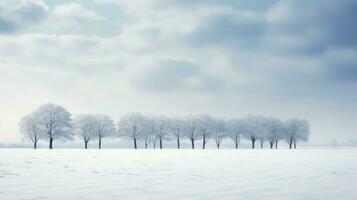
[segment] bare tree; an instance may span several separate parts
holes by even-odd
[[[218,149],[219,149],[221,144],[223,140],[226,136],[226,124],[224,120],[216,119],[215,119],[213,123],[214,123],[213,128],[213,137],[215,141],[217,148]]]
[[[267,134],[266,137],[269,143],[271,149],[273,149],[275,143],[275,148],[277,148],[278,144],[278,142],[281,138],[282,137],[283,125],[282,121],[280,119],[273,117],[267,117],[265,121],[265,126]]]
[[[94,116],[95,120],[95,132],[98,138],[98,148],[101,149],[102,147],[102,139],[105,137],[112,136],[116,131],[115,124],[114,126],[114,121],[109,116],[100,114],[97,114]]]
[[[187,117],[184,121],[184,133],[186,137],[190,140],[192,149],[196,148],[195,147],[195,141],[199,139],[200,137],[198,130],[197,132],[198,124],[198,119],[195,117],[189,116],[191,117]]]
[[[264,120],[264,116],[260,115],[256,115],[250,114],[245,119],[245,120],[247,124],[247,129],[248,129],[245,135],[247,139],[250,139],[252,144],[252,149],[255,149],[255,143],[259,136],[260,131],[261,133],[262,125]]]
[[[49,149],[53,149],[53,141],[58,139],[59,140],[64,140],[68,139],[73,140],[72,126],[72,122],[71,115],[66,109],[61,106],[53,104],[48,104],[41,106],[36,112],[38,113],[39,119],[39,123],[41,130],[41,135],[44,135],[44,137],[48,138],[49,142]]]
[[[176,118],[172,119],[170,119],[168,126],[169,132],[175,137],[177,145],[177,149],[180,149],[181,145],[180,144],[180,140],[182,133],[182,132],[184,128],[184,121],[180,119]]]
[[[75,116],[74,121],[74,130],[76,134],[83,139],[84,143],[84,148],[87,149],[89,141],[96,136],[95,130],[96,131],[95,123],[95,119],[94,115],[90,114],[81,114],[83,115],[79,115]]]
[[[208,141],[212,135],[213,131],[214,119],[208,115],[202,115],[198,117],[197,122],[197,131],[199,132],[200,136],[202,139],[202,148],[205,149]]]
[[[160,149],[164,148],[163,147],[163,140],[166,139],[167,133],[167,128],[169,120],[166,116],[159,116],[161,117],[157,117],[155,123],[156,121],[157,127],[157,137],[159,140]]]
[[[37,144],[41,136],[41,131],[39,123],[39,117],[37,113],[35,112],[34,112],[30,114],[22,118],[22,119],[19,124],[20,130],[22,134],[23,134],[25,139],[28,139],[32,141],[34,150],[35,149],[37,149]]]
[[[247,124],[244,120],[240,119],[231,119],[227,121],[226,126],[227,132],[227,136],[234,142],[236,150],[237,149],[238,149],[241,137],[241,135],[245,135],[246,134],[248,129]]]
[[[155,132],[153,131],[155,131],[153,126],[149,126],[151,127],[148,127],[147,131],[146,129],[141,138],[144,142],[144,146],[146,150],[147,149],[150,143],[153,142],[153,138],[156,136],[154,136]]]
[[[149,144],[152,142],[154,142],[154,140],[156,137],[156,132],[157,130],[155,120],[153,117],[149,116],[145,116],[144,121],[144,127],[141,132],[141,139],[144,141],[145,149],[147,149]]]
[[[294,148],[296,148],[296,145],[297,141],[307,141],[310,130],[309,131],[310,127],[309,122],[306,120],[294,118],[291,118],[284,123],[285,126],[286,138],[288,142],[290,150],[294,144]]]
[[[118,124],[119,132],[121,134],[125,136],[129,137],[133,139],[133,144],[135,149],[137,149],[137,140],[139,139],[141,132],[144,127],[144,125],[145,117],[142,115],[138,113],[129,113],[121,118]]]
[[[260,144],[260,148],[263,149],[264,147],[264,143],[267,139],[268,135],[267,128],[267,118],[265,116],[261,116],[263,117],[259,120],[258,133],[258,139]]]

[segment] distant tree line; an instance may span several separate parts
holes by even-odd
[[[181,140],[188,139],[191,144],[191,148],[194,149],[196,143],[201,142],[204,150],[208,141],[212,139],[219,150],[223,140],[227,139],[232,141],[236,149],[238,150],[241,138],[248,139],[251,143],[252,149],[256,148],[258,142],[261,149],[267,143],[271,149],[278,148],[279,141],[286,141],[290,148],[296,148],[298,141],[307,141],[310,131],[310,126],[308,120],[293,118],[283,121],[277,118],[251,114],[241,119],[240,118],[225,120],[212,117],[208,115],[190,116],[182,118],[169,118],[165,116],[155,116],[145,115],[138,113],[130,113],[123,116],[116,125],[112,119],[106,115],[81,114],[73,117],[66,109],[61,106],[53,104],[47,104],[42,106],[33,112],[22,118],[19,124],[21,132],[32,142],[35,149],[39,140],[48,140],[50,149],[52,149],[54,140],[73,140],[80,137],[84,144],[84,148],[87,148],[90,141],[97,140],[99,149],[102,148],[102,139],[106,137],[123,137],[132,139],[134,149],[138,148],[138,143],[143,143],[143,148],[163,148],[166,141],[170,140],[174,140],[177,146],[177,150],[181,148]]]

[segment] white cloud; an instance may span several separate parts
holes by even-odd
[[[76,3],[66,3],[58,4],[53,7],[48,6],[44,1],[40,0],[39,1],[33,0],[19,0],[11,1],[5,0],[0,2],[0,34],[3,32],[28,33],[33,33],[66,34],[84,34],[90,32],[100,33],[100,30],[95,30],[114,24],[110,24],[106,17],[100,15],[94,11],[86,8],[82,4]]]
[[[86,35],[89,34],[93,34],[90,32],[100,32],[100,30],[95,31],[104,27],[110,24],[106,17],[102,16],[98,14],[94,11],[86,8],[81,4],[77,3],[68,3],[56,5],[49,11],[46,19],[40,24],[36,27],[33,27],[35,31],[51,34],[82,34]]]
[[[77,23],[100,22],[104,22],[108,20],[104,17],[99,15],[95,12],[91,10],[89,10],[85,8],[80,4],[76,3],[71,3],[67,4],[61,4],[53,8],[52,14],[54,18],[59,21],[74,21]]]

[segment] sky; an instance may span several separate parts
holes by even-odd
[[[311,122],[310,143],[325,143],[334,140],[344,141],[357,139],[357,0],[192,0],[0,0],[0,143],[12,143],[21,142],[22,136],[17,128],[20,119],[43,104],[52,102],[63,106],[73,114],[90,113],[101,113],[111,115],[115,121],[128,112],[174,116],[205,113],[221,118],[242,117],[250,113],[273,115],[284,120],[292,117],[305,118]]]

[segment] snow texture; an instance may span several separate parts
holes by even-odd
[[[250,200],[263,199],[286,200],[336,200],[341,199],[348,200],[357,199],[357,149],[301,149],[293,150],[283,149],[273,150],[265,149],[247,150],[128,150],[110,149],[98,150],[56,149],[52,150],[42,149],[37,150],[25,149],[0,149],[0,199],[4,200],[21,199],[110,199],[199,199],[230,199],[234,200],[239,199]]]

